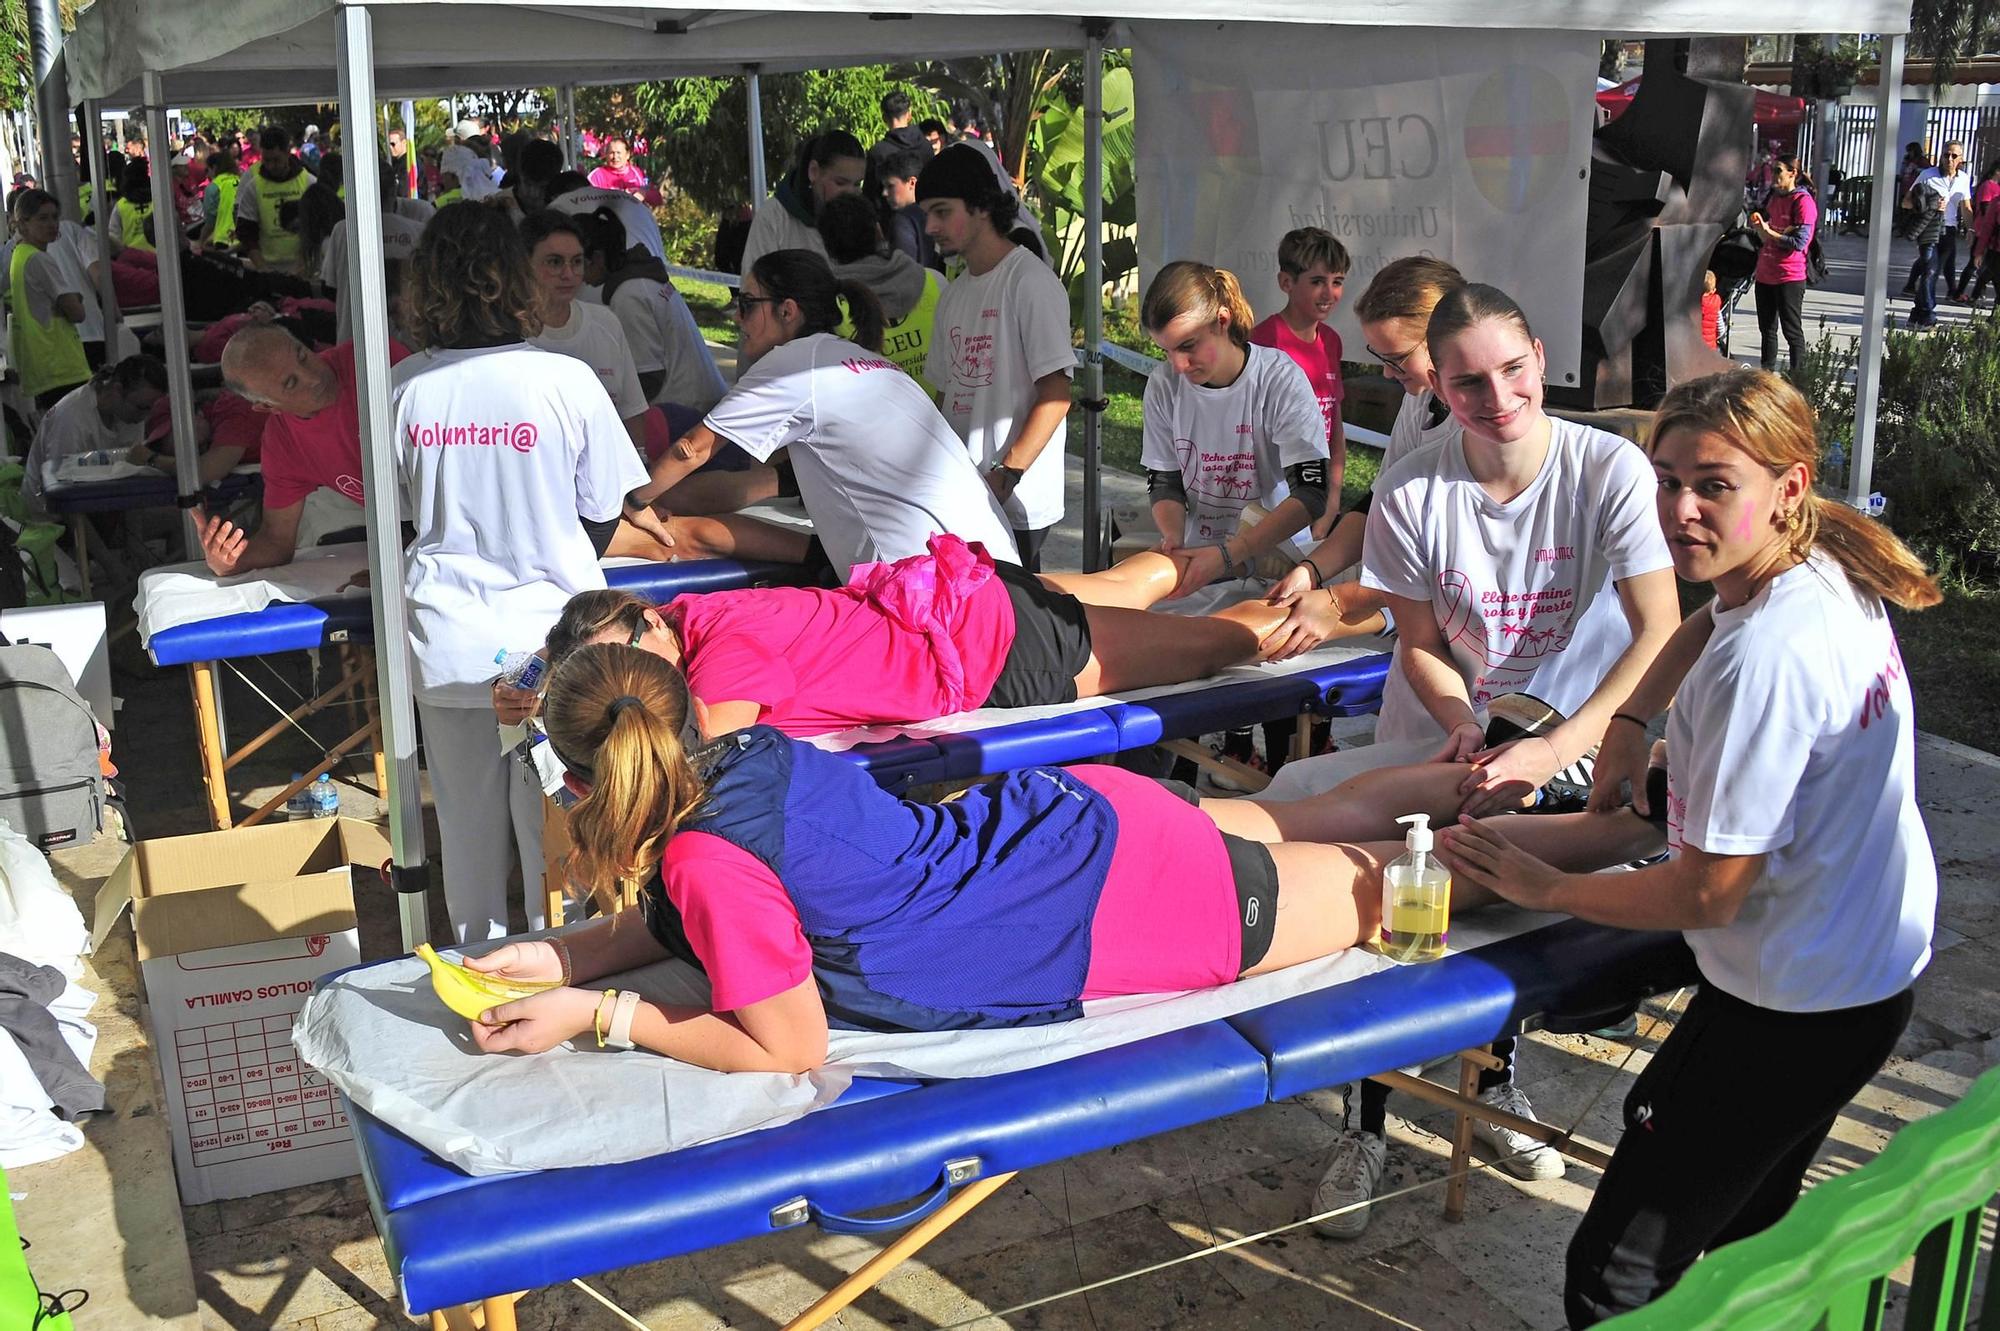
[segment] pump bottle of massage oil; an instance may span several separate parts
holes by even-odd
[[[1386,866],[1383,877],[1383,893],[1379,951],[1398,964],[1433,960],[1445,954],[1449,923],[1450,873],[1432,854],[1433,837],[1428,814],[1418,813],[1396,820],[1411,827],[1406,839],[1407,852]]]

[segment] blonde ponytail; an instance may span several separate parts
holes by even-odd
[[[1794,555],[1803,558],[1817,548],[1835,561],[1856,588],[1904,609],[1926,609],[1942,600],[1941,592],[1919,558],[1886,526],[1816,492],[1819,450],[1812,409],[1791,382],[1762,370],[1740,367],[1686,383],[1672,390],[1660,405],[1651,436],[1656,443],[1675,429],[1720,435],[1776,475],[1801,464],[1807,472],[1806,493],[1786,533]]]
[[[627,901],[657,870],[666,842],[701,803],[706,793],[681,740],[691,704],[684,679],[673,665],[638,648],[599,643],[575,649],[553,672],[543,710],[555,754],[591,789],[569,812],[570,830],[575,847],[566,867],[571,879],[587,886],[607,910]]]
[[[1228,336],[1238,347],[1247,348],[1255,317],[1234,273],[1194,261],[1177,261],[1164,266],[1148,286],[1141,308],[1142,322],[1149,332],[1159,334],[1174,320],[1191,314],[1204,323],[1219,322],[1224,311],[1229,315]]]

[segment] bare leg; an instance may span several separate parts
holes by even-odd
[[[660,561],[735,558],[800,564],[805,558],[809,541],[805,534],[736,515],[716,517],[677,516],[665,522],[676,543],[670,550],[627,522],[621,521],[606,552],[607,556],[635,557]]]
[[[1380,926],[1381,878],[1384,866],[1403,852],[1402,842],[1385,841],[1358,845],[1324,845],[1297,841],[1269,846],[1279,877],[1278,914],[1271,949],[1247,974],[1259,974],[1331,954],[1373,939]],[[1572,814],[1507,818],[1506,833],[1520,847],[1568,872],[1587,872],[1616,865],[1658,850],[1663,840],[1656,828],[1627,809],[1613,814]],[[1452,888],[1452,910],[1467,911],[1497,900],[1493,894],[1456,880]],[[1203,800],[1202,809],[1214,815],[1217,806],[1246,802]]]
[[[778,492],[776,468],[761,464],[744,471],[701,473],[687,477],[660,497],[659,504],[667,510],[679,514],[719,514],[736,512],[751,504],[776,497]]]
[[[1040,574],[1041,581],[1052,589],[1072,595],[1088,605],[1144,610],[1162,599],[1172,591],[1178,580],[1178,570],[1173,560],[1157,551],[1142,551],[1103,571],[1089,574]]]
[[[1202,678],[1237,663],[1255,660],[1261,635],[1250,625],[1218,616],[1184,617],[1090,604],[1085,608],[1092,639],[1091,659],[1075,678],[1079,697]]]
[[[1456,820],[1463,797],[1458,790],[1472,769],[1460,763],[1423,763],[1362,772],[1329,792],[1295,801],[1228,800],[1216,802],[1230,807],[1221,825],[1232,834],[1261,841],[1361,842],[1399,838],[1403,830],[1394,819],[1411,813],[1428,812],[1437,828]]]
[[[1278,912],[1270,951],[1246,974],[1265,973],[1347,949],[1373,937],[1379,929],[1382,867],[1387,857],[1400,853],[1399,848],[1386,846],[1341,846],[1286,842],[1269,847],[1278,872]]]

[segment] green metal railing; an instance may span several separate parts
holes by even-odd
[[[2000,1282],[1989,1277],[1977,1323],[1968,1322],[1984,1212],[2000,1187],[2000,1067],[1983,1075],[1957,1105],[1899,1131],[1877,1158],[1853,1173],[1822,1183],[1806,1194],[1784,1220],[1764,1233],[1731,1245],[1697,1263],[1675,1289],[1650,1306],[1604,1323],[1621,1331],[1773,1331],[1813,1328],[1828,1331],[1867,1331],[1882,1326],[1891,1273],[1915,1257],[1902,1324],[1906,1331],[1945,1331],[1974,1325],[2000,1331]]]

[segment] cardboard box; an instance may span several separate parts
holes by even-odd
[[[391,854],[386,833],[373,824],[329,817],[142,842],[133,848],[98,892],[93,938],[100,944],[130,902],[150,1033],[160,1066],[181,1198],[191,1204],[353,1175],[359,1167],[350,1127],[332,1087],[299,1060],[290,1038],[293,1021],[318,977],[360,962],[350,864],[379,865]]]

